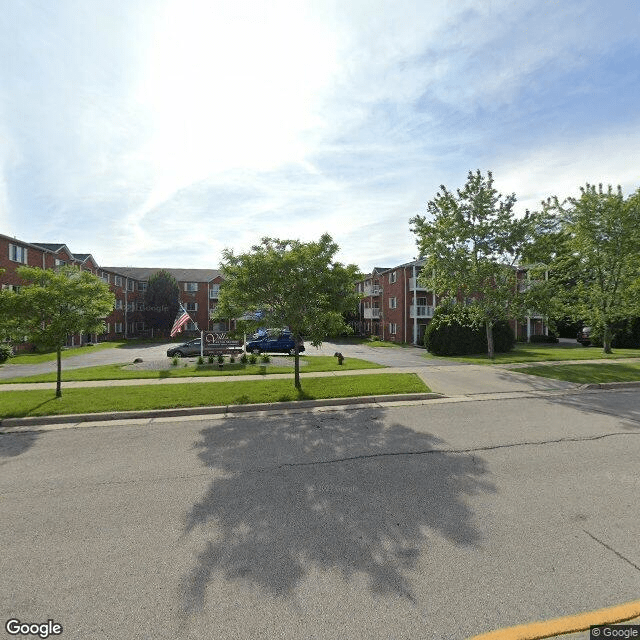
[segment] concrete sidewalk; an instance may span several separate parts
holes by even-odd
[[[416,373],[432,391],[449,396],[472,395],[484,393],[491,393],[569,389],[579,387],[577,384],[523,374],[505,369],[483,365],[471,365],[435,366],[417,367],[390,367],[379,369],[367,369],[301,373],[301,379],[313,377],[336,377],[354,375],[375,375],[389,373]],[[166,378],[145,378],[118,380],[80,381],[62,382],[64,389],[101,387],[201,383],[225,383],[239,381],[274,379],[293,379],[293,373],[278,374],[188,377]],[[39,389],[55,389],[55,381],[45,383],[13,383],[0,385],[0,391],[19,391]]]

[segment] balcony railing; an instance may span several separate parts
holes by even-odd
[[[430,305],[411,305],[410,310],[410,318],[432,318],[434,311],[434,307]]]
[[[367,319],[376,319],[380,317],[380,309],[375,307],[371,308],[365,308],[364,311],[364,318]]]
[[[365,286],[363,292],[365,296],[375,296],[380,295],[382,291],[380,287],[376,285],[377,286]]]
[[[425,290],[425,291],[429,290],[429,288],[423,284],[420,283],[417,277],[411,277],[409,280],[409,286],[410,290]]]

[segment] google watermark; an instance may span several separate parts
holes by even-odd
[[[7,620],[5,628],[9,635],[16,636],[36,636],[45,639],[51,636],[61,635],[63,631],[62,625],[50,619],[43,623],[23,622],[16,618]]]

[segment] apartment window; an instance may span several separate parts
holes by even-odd
[[[390,273],[389,274],[389,283],[392,284],[396,282],[397,280],[397,273],[398,272],[394,271]]]
[[[186,323],[185,328],[185,329],[189,331],[193,331],[197,330],[196,325],[194,322],[190,321]]]
[[[197,312],[198,308],[198,303],[194,302],[187,302],[186,305],[186,309],[189,313],[189,311],[193,312]]]
[[[138,291],[146,291],[147,289],[148,283],[146,282],[138,282]]]
[[[12,261],[27,264],[27,248],[12,244],[9,244],[9,259]]]
[[[106,322],[104,326],[104,330],[103,333],[106,334],[110,333],[110,323]]]
[[[132,302],[127,302],[126,310],[129,311],[133,311],[134,309],[134,303]]]
[[[136,331],[138,331],[140,332],[145,330],[145,323],[143,322],[137,322],[136,325]]]
[[[110,274],[105,272],[102,272],[101,274],[101,278],[105,283],[109,284],[110,282]]]
[[[395,335],[397,332],[397,324],[395,323],[389,323],[389,331],[391,335]]]
[[[119,322],[114,323],[114,325],[115,329],[114,330],[115,333],[122,333],[123,331],[123,323]]]
[[[3,290],[9,290],[17,293],[21,289],[21,285],[3,284],[2,287]]]
[[[122,286],[122,277],[117,275],[115,277],[115,285],[118,286]]]
[[[55,266],[60,267],[58,266],[63,266],[67,264],[66,261],[56,258],[54,261]]]
[[[187,292],[197,292],[198,290],[198,283],[196,282],[185,282],[185,286],[184,290]]]
[[[123,308],[123,300],[121,299],[116,299],[115,304],[115,309],[118,310],[122,310]]]
[[[134,287],[135,283],[133,280],[129,279],[127,281],[127,290],[130,291],[134,291]]]
[[[392,309],[396,309],[397,307],[397,298],[395,297],[390,297],[389,300],[389,308]]]
[[[211,287],[209,291],[209,296],[211,299],[215,299],[219,297],[219,293],[220,285],[211,285]]]
[[[136,305],[137,312],[138,311],[144,311],[144,306],[145,306],[143,301],[138,301]]]

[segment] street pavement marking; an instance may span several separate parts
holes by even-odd
[[[591,626],[618,623],[631,620],[640,616],[640,599],[625,604],[548,621],[531,623],[490,632],[474,636],[467,640],[535,640],[588,630]]]

